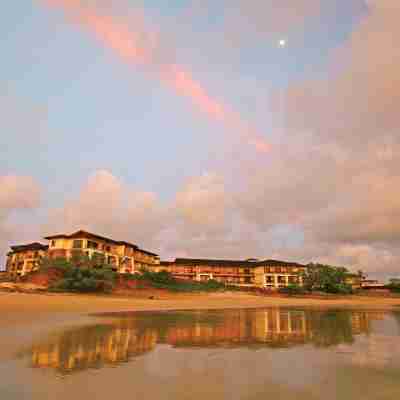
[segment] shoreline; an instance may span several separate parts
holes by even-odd
[[[36,293],[0,292],[0,312],[2,316],[0,320],[0,327],[4,321],[4,315],[11,314],[28,317],[32,312],[36,316],[49,314],[71,314],[88,315],[117,312],[193,310],[244,308],[290,307],[335,308],[379,309],[392,310],[400,309],[400,297],[378,297],[353,295],[349,296],[338,296],[331,298],[323,298],[292,296],[261,296],[253,294],[238,292],[194,293],[187,294],[162,292],[152,293],[146,293],[146,296],[107,295],[58,293]],[[155,294],[153,299],[148,297]]]
[[[57,294],[49,293],[33,294],[0,292],[0,327],[2,344],[0,348],[0,360],[13,359],[17,351],[23,346],[27,346],[52,333],[75,327],[95,324],[106,321],[110,321],[114,318],[130,316],[138,312],[149,312],[205,310],[276,308],[296,308],[325,310],[338,309],[387,312],[400,310],[400,298],[386,298],[353,296],[337,299],[318,299],[258,296],[251,294],[233,292],[198,294],[176,294],[164,293],[162,298],[154,299],[122,296],[102,295]]]

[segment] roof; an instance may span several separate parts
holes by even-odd
[[[130,246],[136,248],[138,248],[138,246],[134,244],[127,242],[123,241],[119,241],[96,234],[87,231],[81,230],[79,230],[69,235],[67,234],[60,234],[48,236],[45,237],[45,239],[49,240],[65,238],[70,239],[79,238],[86,237],[84,238],[89,238],[106,241],[117,245],[125,245]]]
[[[45,251],[48,249],[48,245],[46,245],[36,242],[33,243],[22,245],[11,246],[12,251],[14,252],[33,251],[37,251],[41,250]]]
[[[167,266],[172,265],[175,263],[172,261],[160,261],[160,265],[164,265]]]
[[[269,266],[284,266],[301,267],[305,267],[307,266],[299,263],[277,260],[269,259],[267,260],[261,261],[260,263],[264,265],[265,264]]]
[[[159,255],[143,249],[142,248],[138,248],[137,250],[142,252],[151,256],[158,257],[159,257]]]
[[[297,263],[275,260],[271,260],[251,261],[254,259],[240,260],[234,260],[212,259],[200,259],[180,258],[176,258],[175,264],[188,265],[199,265],[224,266],[228,267],[233,266],[244,266],[248,267],[265,266],[281,266],[302,267],[306,266]]]
[[[69,235],[67,234],[59,234],[45,237],[45,239],[49,240],[67,238],[67,239],[82,238],[82,237],[87,238],[100,240],[108,242],[117,245],[124,245],[129,247],[133,247],[135,249],[147,254],[154,256],[159,256],[156,254],[140,248],[136,245],[132,243],[124,241],[117,241],[113,239],[109,238],[83,230],[79,230]]]

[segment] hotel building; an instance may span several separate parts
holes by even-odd
[[[9,277],[22,276],[37,269],[41,259],[45,257],[52,258],[64,258],[69,259],[81,255],[88,256],[91,260],[100,265],[108,264],[112,266],[114,270],[120,273],[132,273],[137,272],[144,268],[150,269],[159,264],[159,258],[157,254],[141,249],[137,245],[123,241],[118,241],[82,230],[69,234],[61,234],[44,237],[49,241],[49,245],[45,245],[38,243],[33,243],[28,245],[12,246],[10,251],[7,256],[7,262],[6,266]]]
[[[26,274],[34,271],[38,269],[41,259],[45,257],[48,250],[48,246],[40,243],[35,242],[30,244],[15,246],[11,246],[11,251],[7,254],[6,269],[7,274],[10,278],[14,278],[18,276],[22,276]]]
[[[307,268],[307,266],[296,263],[274,260],[267,260],[261,261],[254,259],[242,260],[191,259],[187,258],[177,258],[174,262],[161,261],[159,266],[154,267],[157,271],[165,270],[171,273],[175,278],[200,281],[206,281],[212,279],[222,283],[233,285],[264,287],[272,289],[278,289],[293,284],[302,284],[301,272]]]

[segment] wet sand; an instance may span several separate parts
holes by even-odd
[[[259,296],[243,293],[182,294],[166,293],[161,294],[155,293],[154,299],[148,298],[152,293],[145,297],[103,296],[93,295],[58,294],[38,294],[0,293],[0,326],[12,323],[21,323],[44,318],[50,315],[69,314],[84,315],[103,312],[142,311],[198,309],[251,308],[256,307],[321,307],[379,309],[389,309],[400,307],[400,298],[371,297],[361,296],[350,296],[324,299],[268,296]]]
[[[153,293],[147,292],[136,297],[60,294],[29,294],[0,292],[0,331],[1,335],[0,360],[11,359],[19,348],[37,340],[47,334],[69,327],[81,325],[91,325],[106,317],[96,317],[92,314],[115,312],[154,311],[167,310],[212,309],[279,307],[349,308],[369,310],[379,310],[383,311],[398,308],[400,311],[400,298],[380,298],[351,296],[335,299],[319,299],[259,296],[243,293],[184,294],[177,294],[157,291]],[[149,295],[154,295],[155,299],[149,299]]]

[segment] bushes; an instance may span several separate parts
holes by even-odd
[[[349,277],[349,273],[346,268],[320,264],[309,264],[307,269],[303,272],[302,277],[305,289],[309,291],[319,291],[334,294],[351,294],[353,291],[352,286],[346,283],[347,278]]]
[[[52,269],[60,272],[61,278],[54,283],[50,285],[49,290],[54,291],[68,291],[89,293],[92,292],[109,292],[113,289],[117,274],[111,270],[108,266],[104,266],[99,269],[94,268],[90,265],[75,264],[73,260],[69,261],[64,258],[57,258],[53,260],[47,259],[43,259],[40,269],[46,271]]]
[[[352,286],[345,283],[334,283],[328,282],[330,283],[326,283],[322,288],[322,291],[326,293],[335,294],[352,294],[353,292]]]
[[[209,280],[204,282],[177,280],[167,271],[154,272],[144,269],[140,273],[119,275],[108,266],[104,265],[100,268],[96,268],[91,264],[82,263],[82,258],[79,263],[75,259],[67,260],[61,258],[52,260],[47,259],[42,262],[41,269],[46,271],[55,270],[59,272],[60,278],[48,288],[52,291],[64,291],[90,293],[107,293],[112,291],[118,278],[121,280],[134,280],[140,283],[141,281],[144,287],[150,287],[170,290],[184,292],[204,291],[209,292],[225,289],[225,285],[214,280]]]
[[[391,284],[384,286],[391,291],[391,292],[400,294],[400,284],[394,283],[389,283]]]
[[[47,271],[50,269],[54,269],[59,271],[60,272],[64,273],[73,268],[74,268],[74,264],[64,258],[60,257],[54,259],[46,258],[42,259],[40,264],[39,269],[43,271]]]
[[[305,293],[305,289],[297,284],[290,284],[286,287],[280,288],[279,291],[280,293],[290,295],[298,295],[303,294]]]
[[[116,273],[107,269],[101,270],[73,267],[65,272],[63,278],[50,287],[51,290],[56,291],[60,291],[91,292],[109,292],[113,289],[116,277]]]
[[[225,285],[214,280],[210,280],[203,282],[184,280],[175,279],[171,273],[167,271],[153,272],[146,269],[143,269],[140,274],[135,274],[125,277],[125,279],[132,279],[141,280],[149,283],[153,288],[166,289],[173,291],[186,292],[204,291],[209,292],[225,289]]]

